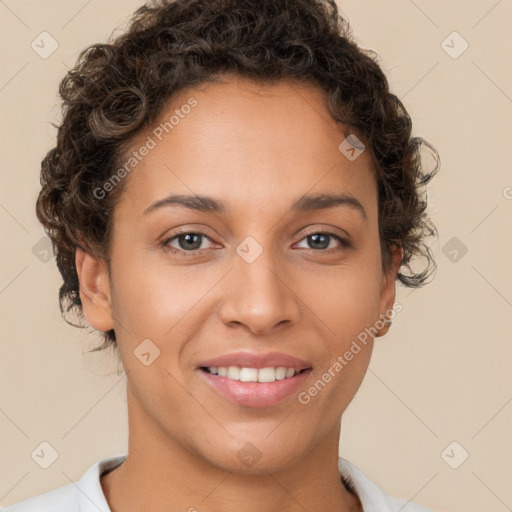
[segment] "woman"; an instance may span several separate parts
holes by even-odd
[[[374,338],[384,336],[401,305],[394,302],[396,280],[412,288],[425,284],[436,266],[424,240],[435,234],[421,190],[436,172],[424,172],[419,154],[422,140],[411,136],[411,119],[373,58],[352,41],[347,23],[339,16],[335,2],[308,0],[179,0],[155,2],[139,8],[126,32],[109,43],[88,47],[60,85],[64,114],[56,145],[42,161],[42,188],[37,203],[37,215],[51,239],[63,282],[60,292],[61,312],[76,314],[104,336],[101,349],[114,348],[127,375],[129,453],[97,461],[79,481],[8,507],[6,511],[210,511],[427,511],[426,507],[390,497],[350,462],[337,456],[342,415],[358,389],[369,365]],[[426,268],[417,274],[408,266],[418,256],[426,257]]]

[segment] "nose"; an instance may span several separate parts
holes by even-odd
[[[299,298],[294,291],[294,281],[293,276],[297,275],[292,268],[287,269],[285,262],[274,257],[271,250],[264,250],[255,261],[249,262],[238,256],[234,256],[234,267],[227,277],[226,287],[219,313],[223,323],[229,327],[242,325],[253,334],[259,335],[268,334],[285,325],[292,325],[298,322],[300,315]]]

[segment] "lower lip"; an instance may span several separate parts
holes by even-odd
[[[250,382],[243,382],[211,374],[204,370],[200,369],[198,370],[208,383],[214,389],[227,399],[241,406],[250,407],[266,407],[275,405],[281,403],[293,394],[298,391],[310,374],[311,369],[307,369],[298,374],[293,377],[266,383]]]

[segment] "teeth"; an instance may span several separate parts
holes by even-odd
[[[238,380],[245,382],[257,382],[258,380],[258,370],[254,368],[241,368],[239,372]],[[236,371],[236,367],[233,367],[235,370]],[[229,377],[229,372],[228,375]]]
[[[283,380],[286,376],[287,369],[284,367],[278,367],[275,372],[276,380]]]
[[[244,382],[272,382],[276,380],[281,380],[292,377],[298,373],[300,373],[293,368],[279,367],[269,367],[258,369],[245,367],[241,368],[237,366],[231,366],[227,367],[209,367],[207,370],[212,374],[227,378]]]

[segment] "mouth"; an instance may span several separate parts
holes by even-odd
[[[312,371],[312,367],[298,369],[291,367],[267,367],[261,368],[230,366],[226,367],[202,367],[198,368],[200,375],[221,400],[226,400],[240,407],[253,408],[269,408],[283,403],[297,395],[305,386]]]
[[[277,352],[262,353],[243,351],[238,351],[202,361],[196,369],[204,380],[216,393],[221,399],[229,401],[239,406],[250,407],[270,407],[281,403],[290,398],[299,391],[313,370],[313,366],[310,362],[288,354]]]

